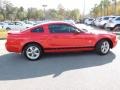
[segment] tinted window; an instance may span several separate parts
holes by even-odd
[[[117,17],[111,17],[113,19]]]
[[[73,27],[69,25],[63,24],[51,24],[50,26],[49,24],[49,29],[51,33],[70,33],[75,32],[76,29]]]
[[[40,28],[36,28],[31,31],[33,32],[44,32],[43,27],[38,27]]]
[[[120,17],[119,17],[117,18],[115,19],[119,21],[120,21]]]
[[[109,17],[104,17],[104,20],[109,20]]]
[[[14,25],[14,23],[8,23],[8,25]]]
[[[89,21],[92,21],[94,19],[89,19]]]

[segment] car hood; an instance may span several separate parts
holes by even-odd
[[[112,33],[107,31],[99,30],[88,30],[88,33],[93,34],[99,35],[100,34],[114,34]]]

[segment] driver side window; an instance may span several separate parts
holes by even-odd
[[[51,33],[74,33],[76,30],[76,28],[66,24],[51,24],[50,26],[49,24],[49,29]]]

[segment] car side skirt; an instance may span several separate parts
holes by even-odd
[[[71,47],[57,48],[46,48],[45,47],[44,52],[71,52],[84,51],[90,51],[95,49],[95,47],[91,46],[89,47]]]

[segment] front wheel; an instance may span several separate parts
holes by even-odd
[[[113,30],[115,32],[120,32],[120,26],[116,26]]]
[[[96,50],[98,54],[103,55],[105,55],[109,52],[110,48],[110,43],[106,40],[102,40],[98,42],[96,46]]]
[[[31,61],[35,61],[39,59],[42,55],[43,54],[42,49],[39,45],[35,44],[31,44],[27,45],[24,49],[24,53],[25,57]]]
[[[6,30],[11,30],[11,28],[7,27]]]
[[[104,24],[103,27],[104,30],[106,28],[106,24]]]

